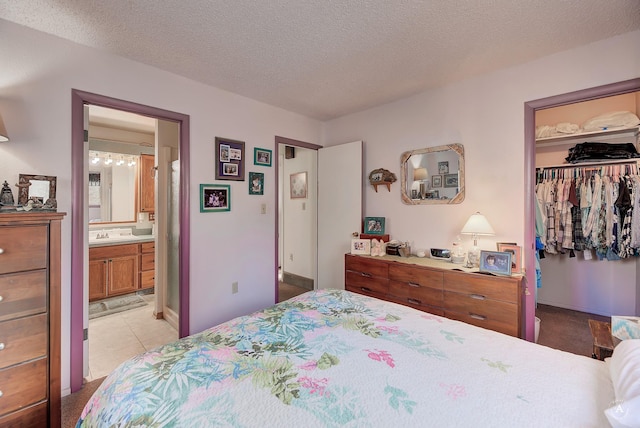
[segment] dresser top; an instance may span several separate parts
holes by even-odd
[[[383,261],[410,264],[425,267],[441,269],[446,270],[467,272],[468,273],[479,273],[479,268],[465,268],[463,264],[455,264],[449,261],[436,259],[425,257],[421,258],[416,256],[404,257],[388,255],[380,256],[354,255],[350,254],[351,256]],[[521,274],[513,274],[512,277],[521,277]]]

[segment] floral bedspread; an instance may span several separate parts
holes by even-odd
[[[550,349],[521,340],[391,303],[339,290],[322,290],[310,292],[264,310],[228,322],[137,356],[124,363],[106,379],[84,408],[77,427],[287,427],[443,427],[484,426],[488,427],[525,426],[571,427],[608,426],[602,411],[610,405],[614,395],[606,363]]]

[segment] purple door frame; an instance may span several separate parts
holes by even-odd
[[[84,196],[84,105],[88,104],[116,109],[178,123],[180,139],[179,151],[180,165],[180,198],[179,287],[179,338],[189,335],[189,272],[190,218],[189,188],[190,166],[190,117],[183,114],[73,89],[72,90],[72,200],[71,279],[70,362],[70,385],[72,393],[81,389],[83,380],[83,343],[84,339],[83,308],[85,296],[83,291],[84,275],[84,209],[85,205]]]
[[[640,90],[640,77],[624,81],[577,91],[526,102],[524,106],[525,160],[524,170],[525,174],[525,247],[526,282],[530,291],[525,297],[525,338],[530,341],[534,341],[535,307],[535,289],[536,285],[535,262],[535,165],[536,158],[535,148],[535,112],[539,110],[612,96],[633,92]]]

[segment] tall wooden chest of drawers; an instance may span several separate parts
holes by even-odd
[[[522,320],[522,277],[518,276],[505,277],[488,275],[466,271],[454,271],[457,266],[450,263],[413,257],[407,259],[393,256],[375,257],[358,256],[347,254],[345,258],[345,286],[347,290],[398,303],[431,313],[518,337],[523,337]]]
[[[60,268],[61,223],[64,213],[42,212],[0,213],[0,427],[59,427],[61,422],[60,398],[61,394],[60,367]]]

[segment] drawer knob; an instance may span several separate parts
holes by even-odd
[[[407,301],[410,303],[418,305],[422,304],[423,303],[419,300],[411,298],[407,298]]]
[[[1,351],[5,349],[5,345],[4,343],[0,343],[0,351]]]
[[[363,272],[362,271],[361,276],[369,278],[373,275]]]
[[[486,320],[486,316],[479,315],[477,314],[471,313],[469,314],[471,318],[475,318],[474,319],[483,321]]]
[[[420,284],[412,282],[408,282],[408,285],[412,287],[418,288],[421,287]]]
[[[4,301],[3,300],[3,296],[1,294],[0,296],[0,302]]]
[[[485,300],[486,298],[486,296],[477,294],[471,294],[470,297],[477,300]]]
[[[0,397],[4,396],[3,395],[3,393],[0,389]]]
[[[4,249],[2,248],[0,248],[0,254],[3,254],[4,253]]]

